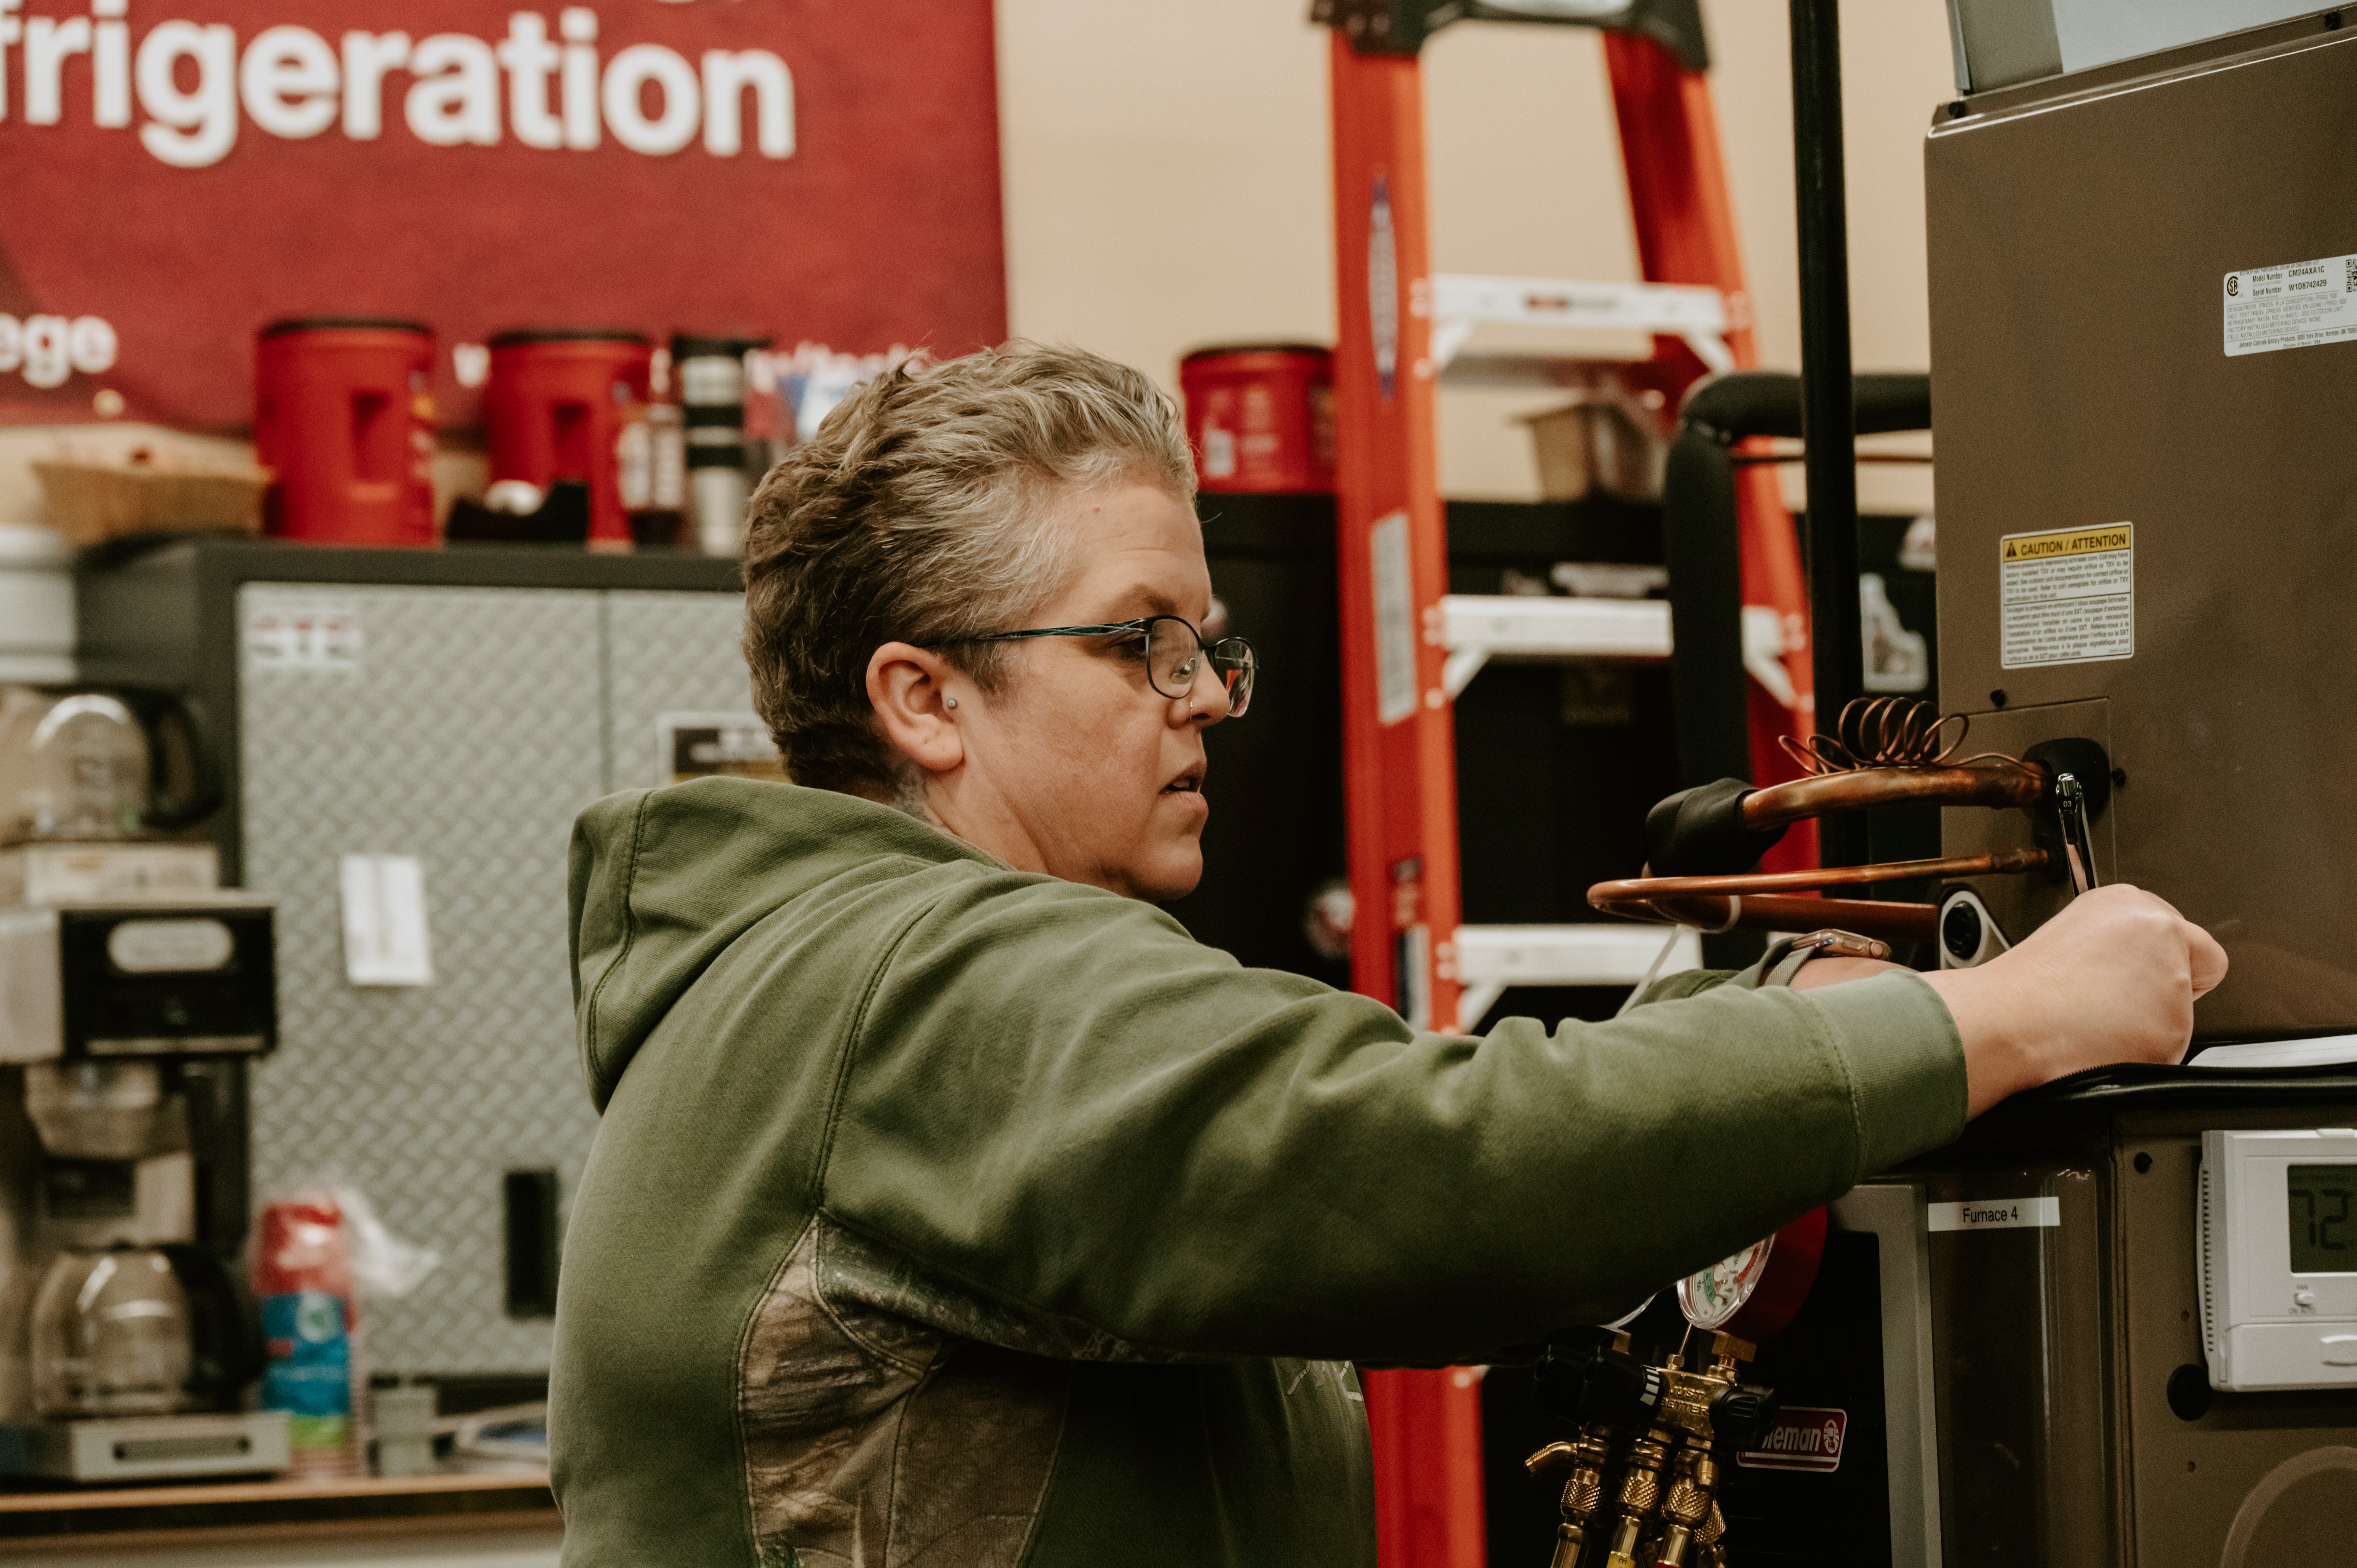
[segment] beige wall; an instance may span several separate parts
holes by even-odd
[[[1079,342],[1141,366],[1174,385],[1178,355],[1213,341],[1332,338],[1332,268],[1324,34],[1307,21],[1308,0],[997,0],[1010,319],[1017,334]],[[1442,270],[1609,279],[1634,278],[1637,265],[1598,38],[1587,29],[1480,24],[1445,30],[1426,50],[1437,266]],[[1931,112],[1952,94],[1943,0],[1851,0],[1845,7],[1855,337],[1860,368],[1920,369],[1927,360],[1920,141]],[[1704,0],[1717,64],[1713,79],[1766,364],[1795,367],[1798,344],[1785,0]],[[1441,411],[1444,485],[1457,496],[1534,496],[1536,474],[1516,414],[1552,404],[1554,396],[1449,391]],[[57,446],[59,431],[0,432],[0,521],[38,521],[42,503],[24,457]],[[1924,470],[1865,469],[1861,495],[1868,507],[1909,510],[1929,507]],[[159,431],[78,427],[63,435],[84,446],[204,446]],[[1589,338],[1577,351],[1640,355],[1642,339]]]
[[[1194,0],[1185,7],[1083,0],[998,0],[1011,327],[1022,335],[1082,342],[1174,381],[1178,356],[1205,342],[1332,338],[1332,265],[1323,38],[1300,0]],[[1440,270],[1617,279],[1637,274],[1599,40],[1585,29],[1480,24],[1444,31],[1426,51],[1437,268]],[[1942,0],[1852,0],[1844,7],[1855,352],[1859,369],[1921,369],[1928,362],[1920,138],[1934,108],[1953,95]],[[1786,15],[1783,0],[1705,0],[1722,131],[1766,365],[1797,366],[1798,331]],[[1535,472],[1514,414],[1548,403],[1544,396],[1449,391],[1441,410],[1443,483],[1452,495],[1535,495]],[[1908,510],[1929,507],[1923,470],[1867,468],[1860,491],[1869,508]],[[1580,351],[1641,352],[1641,345],[1596,339]]]

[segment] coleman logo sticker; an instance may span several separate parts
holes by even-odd
[[[1837,1469],[1845,1444],[1847,1420],[1846,1410],[1798,1406],[1782,1408],[1758,1449],[1738,1452],[1737,1465],[1742,1468],[1830,1473]]]
[[[2003,537],[2000,541],[2001,666],[2008,669],[2127,659],[2134,655],[2134,527],[2129,522]]]

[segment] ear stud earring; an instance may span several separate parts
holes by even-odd
[[[958,708],[958,700],[952,697],[946,700],[946,707],[952,709]]]

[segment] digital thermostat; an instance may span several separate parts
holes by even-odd
[[[2357,1386],[2357,1128],[2205,1132],[2197,1220],[2201,1248],[2201,1315],[2212,1387],[2240,1391]]]

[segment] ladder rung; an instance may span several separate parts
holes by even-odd
[[[1681,334],[1691,331],[1718,333],[1727,328],[1726,305],[1718,290],[1704,286],[1443,274],[1432,277],[1432,313],[1437,318]]]
[[[1631,986],[1644,975],[1671,937],[1662,926],[1596,923],[1567,925],[1489,925],[1459,927],[1455,937],[1458,976],[1464,985]],[[1659,972],[1664,974],[1701,967],[1699,936],[1683,929]]]
[[[1452,595],[1442,597],[1438,639],[1451,651],[1443,683],[1452,698],[1488,659],[1665,660],[1671,654],[1670,607],[1666,601],[1592,597]]]
[[[1701,966],[1700,940],[1695,930],[1680,929],[1672,936],[1657,926],[1599,923],[1559,926],[1513,925],[1458,927],[1455,945],[1457,973],[1461,985],[1457,1025],[1458,1032],[1470,1034],[1510,986],[1634,986],[1652,970],[1659,976]]]

